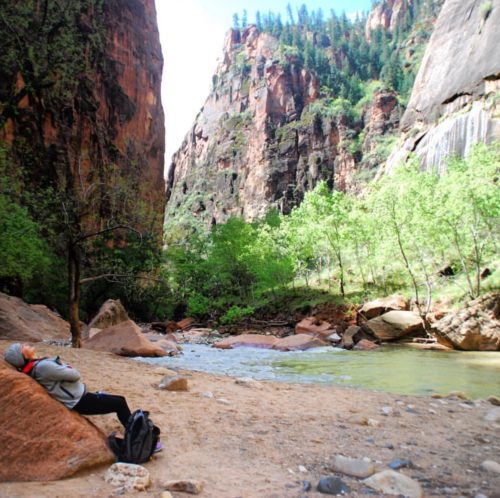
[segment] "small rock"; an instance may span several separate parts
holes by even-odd
[[[371,437],[371,436],[367,438],[366,441],[367,442],[371,444],[374,444],[375,442],[375,441],[374,437]]]
[[[394,445],[391,443],[387,443],[385,447],[388,449],[392,450],[394,449]]]
[[[428,410],[429,413],[434,415],[438,413],[434,410],[435,409],[430,408]]]
[[[376,427],[380,426],[380,422],[377,420],[372,418],[368,418],[366,424],[367,425],[372,427]]]
[[[230,405],[230,401],[224,398],[218,398],[217,401],[218,402],[225,405]]]
[[[397,470],[404,467],[410,467],[412,466],[412,462],[408,459],[394,459],[396,460],[392,460],[389,464],[389,467],[394,470]]]
[[[202,397],[211,399],[212,398],[214,397],[213,393],[209,391],[201,393]]]
[[[392,413],[393,409],[391,408],[393,407],[385,406],[383,407],[382,407],[381,411],[384,416],[387,416]]]
[[[374,475],[362,481],[364,484],[371,488],[383,493],[397,495],[402,495],[407,498],[423,498],[423,491],[419,483],[408,477],[392,470],[385,470]]]
[[[189,391],[188,384],[188,378],[179,376],[173,377],[167,376],[163,378],[158,387],[165,390],[172,391]]]
[[[202,493],[204,486],[203,482],[196,480],[190,479],[188,480],[171,480],[164,483],[163,486],[169,491],[177,491],[197,495]]]
[[[335,332],[327,337],[327,340],[334,343],[337,343],[341,341],[341,337]]]
[[[499,398],[495,396],[489,396],[487,399],[487,401],[496,406],[500,406],[500,398]]]
[[[491,410],[484,416],[484,420],[488,422],[492,422],[495,423],[499,421],[500,419],[500,407],[498,407]]]
[[[169,491],[165,491],[161,493],[160,498],[173,498],[173,496]]]
[[[473,497],[476,498],[489,498],[486,495],[482,494],[477,494]]]
[[[350,489],[339,477],[332,476],[321,478],[317,486],[317,491],[324,494],[328,494],[335,495],[349,493]]]
[[[299,465],[298,468],[299,472],[305,473],[308,472],[307,468],[305,466],[301,465]]]
[[[301,480],[302,486],[303,491],[307,492],[311,490],[312,486],[310,482],[311,481],[304,480],[302,482]]]
[[[496,473],[500,474],[500,464],[495,461],[490,460],[486,460],[481,463],[480,468],[488,472]]]
[[[365,478],[371,476],[375,471],[374,465],[370,463],[363,460],[350,458],[340,455],[336,455],[332,465],[332,469],[337,472],[347,475],[360,478]]]
[[[142,466],[128,463],[115,463],[107,470],[104,477],[105,481],[109,483],[113,486],[120,487],[125,491],[144,491],[151,483],[150,475],[148,470]]]
[[[408,413],[414,414],[418,415],[419,413],[413,406],[409,405],[408,404],[405,411]]]
[[[464,393],[460,391],[450,391],[447,396],[449,398],[457,398],[465,401],[470,399],[468,397],[465,393]]]

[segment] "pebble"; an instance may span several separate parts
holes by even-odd
[[[496,396],[489,396],[487,399],[487,401],[496,406],[500,406],[500,398],[499,398]]]
[[[218,398],[217,401],[218,402],[225,405],[229,405],[230,403],[230,401],[224,398]]]
[[[173,498],[173,495],[168,491],[163,491],[160,496],[160,498]]]
[[[367,421],[367,425],[373,427],[378,427],[380,426],[380,422],[377,420],[372,418],[368,418]]]
[[[163,378],[158,387],[165,390],[170,391],[189,391],[188,385],[188,381],[186,377],[177,376],[173,377],[167,376]]]
[[[393,409],[391,408],[393,407],[385,406],[381,408],[382,415],[387,416],[392,413]]]
[[[151,483],[150,472],[144,467],[139,465],[127,463],[115,463],[105,472],[104,480],[114,486],[120,487],[125,491],[143,491],[147,489]]]
[[[413,466],[411,460],[407,459],[397,459],[393,460],[388,464],[391,469],[396,470],[397,470],[404,467],[409,467]]]
[[[212,397],[213,399],[214,395],[212,392],[209,391],[201,393],[202,397],[211,399]]]
[[[303,491],[307,492],[311,490],[312,486],[310,482],[311,481],[304,480],[302,482],[301,480],[302,486]]]
[[[305,466],[301,465],[299,465],[298,468],[299,472],[305,473],[308,472],[307,468]]]
[[[363,460],[350,458],[340,455],[336,455],[333,462],[332,466],[332,470],[347,475],[360,478],[365,478],[371,476],[376,471],[372,463]]]
[[[362,481],[365,485],[382,493],[394,495],[402,495],[408,498],[423,498],[423,491],[419,483],[408,477],[392,470],[385,470],[374,475]]]
[[[497,423],[500,419],[500,406],[489,411],[485,414],[484,419],[485,421],[490,422]]]
[[[335,495],[349,493],[350,489],[339,477],[332,476],[321,478],[317,486],[317,491],[324,494],[328,494]]]
[[[495,461],[490,460],[486,460],[481,463],[480,468],[488,472],[495,473],[496,473],[500,474],[500,464]]]
[[[419,413],[412,405],[408,405],[405,411],[408,413],[414,414],[418,415]]]
[[[391,443],[387,443],[385,447],[388,449],[392,450],[394,449],[394,445]]]
[[[368,437],[366,440],[366,442],[371,443],[369,444],[373,444],[375,443],[375,439],[372,437]]]
[[[429,413],[434,415],[438,413],[434,410],[435,409],[430,408],[428,410]]]
[[[164,483],[163,486],[169,491],[177,491],[197,495],[202,493],[204,486],[203,482],[196,480],[190,479],[192,480],[171,480]]]
[[[489,498],[486,495],[482,494],[477,494],[473,497],[476,498]]]

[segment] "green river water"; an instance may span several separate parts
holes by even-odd
[[[252,348],[239,348],[232,350],[222,350],[203,345],[185,345],[181,356],[140,360],[155,365],[229,375],[235,377],[251,377],[258,380],[271,380],[287,382],[328,384],[362,388],[401,394],[447,394],[452,391],[461,391],[472,399],[485,398],[491,395],[500,396],[500,352],[425,351],[403,346],[385,346],[373,351],[348,351],[331,347],[313,349],[306,351],[283,352]]]

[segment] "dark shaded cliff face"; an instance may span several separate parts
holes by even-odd
[[[361,162],[362,150],[370,151],[375,143],[370,136],[360,139],[361,129],[366,126],[379,136],[394,130],[398,126],[400,109],[395,95],[389,92],[377,93],[373,99],[373,106],[366,109],[361,118],[324,111],[315,74],[304,68],[293,55],[279,56],[278,40],[268,33],[261,33],[252,25],[242,31],[232,29],[227,35],[222,58],[213,80],[213,88],[194,124],[172,161],[167,182],[167,198],[166,221],[173,225],[186,212],[193,213],[207,224],[224,222],[231,216],[242,216],[249,221],[262,216],[272,207],[285,214],[302,201],[305,192],[313,188],[322,179],[333,189],[352,190],[358,187],[357,177],[370,165]]]
[[[164,120],[160,91],[163,61],[159,39],[154,0],[86,0],[63,2],[30,0],[23,2],[10,2],[2,8],[1,28],[3,47],[0,57],[0,140],[7,144],[12,159],[23,172],[25,189],[51,186],[59,191],[78,190],[82,192],[99,191],[86,222],[98,226],[109,211],[109,192],[122,184],[125,194],[134,196],[150,214],[147,228],[161,235],[164,204],[163,158],[164,152]]]
[[[469,0],[446,0],[427,48],[413,89],[408,107],[404,115],[401,128],[404,133],[400,146],[393,154],[387,164],[388,170],[406,159],[410,152],[415,152],[426,169],[436,168],[441,171],[445,166],[447,157],[451,155],[466,156],[473,144],[481,142],[487,143],[500,139],[500,0],[480,2]]]

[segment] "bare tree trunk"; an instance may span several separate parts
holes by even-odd
[[[72,347],[77,348],[81,348],[81,333],[79,315],[80,291],[80,257],[78,245],[71,242],[68,245],[68,269],[70,305],[69,316],[71,336],[72,336]]]

